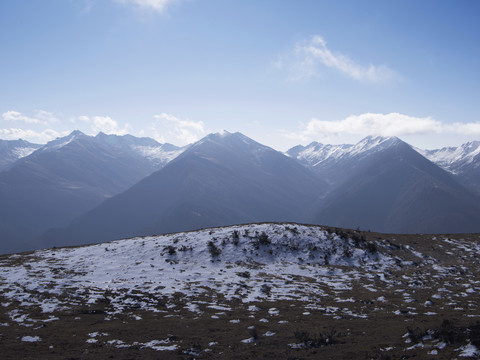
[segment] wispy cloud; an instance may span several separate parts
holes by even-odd
[[[35,111],[34,117],[25,115],[19,112],[13,110],[9,110],[2,114],[2,120],[12,122],[22,122],[30,124],[48,124],[58,122],[58,119],[51,113],[43,110],[39,110]]]
[[[370,83],[383,83],[399,81],[401,78],[399,74],[385,65],[362,65],[347,56],[340,53],[331,51],[323,37],[315,34],[310,40],[297,44],[292,54],[280,59],[273,65],[278,68],[287,68],[290,72],[290,79],[295,80],[306,79],[311,78],[321,73],[321,68],[326,67],[330,68],[352,79],[363,82]]]
[[[460,134],[471,135],[480,136],[480,121],[476,121],[478,122],[460,123],[454,123],[446,128],[450,131],[455,132]]]
[[[152,124],[150,129],[153,133],[153,135],[159,142],[170,142],[179,145],[184,145],[192,143],[198,140],[202,137],[206,135],[205,124],[201,121],[194,121],[187,119],[181,119],[173,115],[165,113],[158,114],[160,115],[155,115],[156,122]]]
[[[354,136],[366,136],[370,135],[383,136],[399,136],[443,134],[476,135],[480,135],[480,122],[460,123],[445,124],[431,117],[418,117],[397,113],[390,113],[386,114],[376,113],[364,113],[366,114],[354,115],[335,121],[326,121],[313,118],[307,123],[301,126],[300,131],[292,132],[282,131],[283,136],[292,139],[305,142],[314,140],[321,141],[327,141]]]
[[[91,129],[94,134],[101,132],[108,134],[124,135],[128,133],[129,129],[129,124],[125,124],[122,128],[115,120],[108,116],[95,116],[91,117],[87,116],[79,116],[78,119],[79,120],[90,124]]]
[[[128,4],[136,6],[139,8],[146,10],[150,10],[155,11],[161,13],[165,11],[168,6],[176,0],[115,0],[118,2],[124,4]]]

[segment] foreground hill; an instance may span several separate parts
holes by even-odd
[[[48,232],[44,237],[44,245],[59,246],[66,244],[82,244],[135,236],[191,230],[207,227],[265,221],[305,221],[326,191],[326,183],[310,171],[292,159],[239,133],[230,134],[226,132],[209,135],[191,146],[163,168],[144,179],[126,191],[106,201],[91,211],[79,217],[67,229]]]
[[[199,231],[131,239],[75,248],[61,248],[0,257],[0,334],[3,358],[80,358],[84,359],[115,358],[209,359],[224,358],[384,359],[391,358],[473,358],[480,347],[479,301],[480,279],[478,260],[480,253],[480,235],[391,235],[285,223],[268,223],[206,229]]]

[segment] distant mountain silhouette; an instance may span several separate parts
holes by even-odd
[[[48,245],[63,245],[65,241],[75,244],[103,241],[133,236],[189,230],[213,226],[264,221],[304,221],[325,192],[326,184],[307,169],[294,160],[239,133],[211,134],[193,145],[162,169],[154,173],[123,193],[109,199],[96,208],[75,220],[67,229],[48,232],[44,238]]]
[[[125,190],[166,163],[168,159],[178,154],[179,150],[171,145],[162,145],[151,139],[101,134],[94,137],[76,131],[67,136],[56,139],[16,162],[7,170],[0,173],[0,220],[1,252],[25,250],[37,247],[36,238],[49,228],[68,225],[71,220],[96,206],[106,199]]]

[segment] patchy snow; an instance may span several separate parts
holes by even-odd
[[[37,342],[41,341],[41,338],[38,336],[23,336],[21,339],[21,341],[26,342]]]
[[[248,343],[253,343],[255,342],[255,338],[253,337],[246,339],[240,341],[243,343],[250,344]]]
[[[169,147],[167,143],[163,145],[155,146],[134,146],[133,149],[142,156],[148,159],[156,164],[163,165],[169,162],[174,159],[179,155],[186,149],[185,147],[181,148],[174,148],[173,146]]]
[[[459,355],[459,356],[464,357],[475,357],[479,355],[480,355],[480,353],[476,346],[472,345],[473,344],[469,344],[465,346],[464,346],[459,349],[461,352]]]
[[[12,150],[12,152],[16,159],[20,159],[29,155],[39,148],[37,147],[18,147]]]
[[[169,343],[169,341],[167,340],[153,340],[143,344],[144,347],[154,349],[152,350],[161,351],[172,351],[178,349],[178,345],[174,344],[175,345],[165,345]]]
[[[0,289],[3,307],[12,325],[30,327],[24,330],[32,331],[62,316],[56,311],[67,311],[78,306],[105,311],[105,320],[124,319],[130,321],[150,318],[148,312],[156,312],[154,316],[179,318],[188,316],[243,329],[254,321],[259,328],[257,345],[279,330],[277,324],[295,324],[295,320],[285,321],[290,311],[282,307],[283,301],[295,300],[295,311],[307,321],[320,315],[335,319],[369,318],[379,312],[395,316],[400,321],[414,321],[428,316],[433,320],[446,312],[441,306],[453,311],[462,311],[463,318],[478,316],[478,295],[480,284],[465,265],[470,258],[478,262],[480,248],[475,241],[437,238],[426,246],[398,244],[376,236],[367,241],[354,232],[316,226],[268,223],[214,228],[197,231],[129,239],[88,246],[45,250],[19,255],[3,256],[0,260]],[[148,339],[132,343],[101,332],[92,332],[80,340],[86,344],[119,348],[148,348],[158,351],[179,350],[181,341]],[[401,348],[411,353],[421,350],[426,354],[442,356],[442,342],[426,337],[422,338],[424,349],[416,338],[406,333]],[[442,244],[441,257],[453,258],[452,262],[438,261],[431,249]],[[384,343],[382,351],[399,350],[398,344]],[[256,342],[257,334],[241,342],[248,344]],[[457,352],[478,351],[466,345]],[[294,349],[306,344],[290,344]],[[455,256],[447,255],[447,247]],[[243,312],[235,313],[242,306]]]
[[[133,306],[146,310],[156,311],[151,296],[140,299],[133,292],[143,292],[152,296],[171,296],[180,292],[193,299],[210,289],[215,289],[228,300],[236,298],[246,302],[269,300],[308,299],[310,292],[322,296],[324,285],[339,291],[351,289],[351,282],[360,276],[356,268],[373,269],[378,272],[395,261],[379,253],[371,253],[364,247],[355,245],[353,240],[331,233],[320,227],[274,224],[257,224],[251,225],[224,227],[198,231],[123,240],[88,246],[37,251],[25,257],[25,262],[20,265],[0,265],[0,288],[5,299],[19,301],[24,305],[38,305],[43,313],[51,313],[79,303],[95,304],[108,296],[113,307],[111,316]],[[20,312],[11,311],[10,317],[21,323],[27,321]],[[311,279],[310,287],[299,287],[295,278]],[[228,312],[230,307],[213,303],[207,307]],[[196,303],[192,302],[186,306],[192,312],[200,311]],[[217,255],[212,255],[210,245],[211,241],[221,252]],[[254,304],[248,309],[253,312],[259,309]],[[173,247],[173,255],[167,250]],[[347,267],[342,270],[337,265]]]

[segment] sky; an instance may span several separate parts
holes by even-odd
[[[37,143],[44,143],[77,129],[92,135],[100,132],[152,137],[159,141],[182,145],[196,141],[209,133],[224,130],[242,133],[281,152],[299,144],[305,145],[313,141],[335,144],[356,142],[366,136],[397,136],[415,146],[426,149],[454,146],[480,138],[480,1],[472,0],[241,0],[17,0],[0,2],[0,139],[21,139]]]

